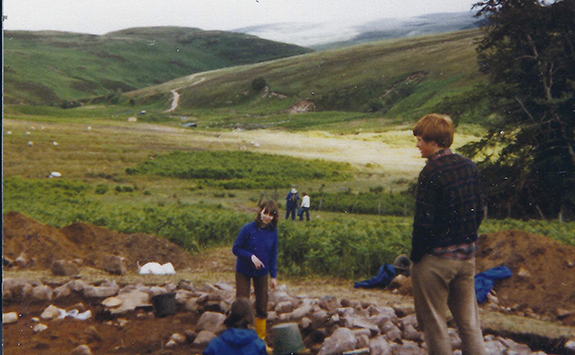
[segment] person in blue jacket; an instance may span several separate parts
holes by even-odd
[[[291,215],[292,220],[295,220],[298,201],[300,198],[298,193],[296,189],[292,187],[292,190],[287,194],[286,199],[286,214],[285,219],[288,220],[290,215]]]
[[[247,224],[242,227],[233,245],[232,252],[237,256],[236,269],[236,299],[243,298],[249,299],[252,279],[253,281],[255,297],[255,331],[261,339],[265,339],[266,332],[268,297],[268,288],[275,289],[277,274],[277,255],[278,233],[277,228],[279,216],[276,202],[269,200],[262,203],[254,221]]]
[[[254,321],[253,309],[246,298],[239,298],[232,303],[231,312],[225,320],[224,323],[227,328],[220,336],[211,340],[208,346],[202,354],[205,355],[262,355],[267,354],[265,342],[259,338],[256,332],[252,328]]]

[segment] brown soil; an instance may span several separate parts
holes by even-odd
[[[233,283],[234,258],[228,248],[215,250],[200,256],[191,255],[169,241],[152,235],[119,233],[85,223],[76,223],[60,229],[46,225],[18,213],[4,214],[3,237],[3,255],[14,260],[24,251],[34,262],[26,269],[5,268],[3,277],[20,277],[39,278],[46,284],[63,283],[48,270],[55,259],[78,260],[83,270],[103,270],[103,258],[107,253],[124,257],[132,279],[118,278],[120,286],[128,282],[175,282],[190,275],[215,278]],[[530,309],[543,317],[571,326],[575,326],[575,247],[563,245],[543,236],[512,230],[485,235],[480,238],[477,272],[505,264],[512,270],[514,277],[497,281],[494,288],[500,305],[522,314]],[[32,317],[38,317],[48,304],[27,304],[4,302],[4,312],[17,311],[21,317],[17,323],[4,326],[4,348],[8,354],[66,354],[79,344],[87,343],[94,353],[138,354],[153,353],[188,354],[194,350],[188,346],[167,350],[162,348],[172,334],[193,328],[197,319],[190,312],[179,312],[173,316],[155,319],[137,318],[135,314],[126,316],[128,323],[122,327],[95,317],[85,321],[69,320],[51,321],[47,331],[34,335]],[[289,288],[312,295],[331,294],[358,300],[378,299],[383,303],[399,302],[399,296],[388,291],[352,289],[350,280],[339,282],[318,280],[314,285],[321,285],[322,290],[308,286],[298,288],[298,282],[293,281]],[[162,263],[172,262],[176,270],[175,276],[147,277],[137,275],[137,260],[141,264],[151,261]],[[87,327],[95,327],[102,340],[94,341],[86,332]],[[85,300],[71,299],[57,306],[64,308]],[[102,279],[115,277],[104,273],[97,276]],[[558,310],[572,311],[571,315],[558,314]],[[530,276],[520,276],[526,270]],[[341,292],[332,288],[341,286]],[[90,309],[98,305],[86,305]]]

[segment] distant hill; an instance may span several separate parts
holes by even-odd
[[[474,17],[474,12],[470,12],[429,14],[410,18],[383,18],[372,21],[360,23],[280,23],[247,27],[235,29],[234,32],[250,34],[263,38],[319,49],[334,48],[387,39],[409,37],[438,33],[451,32],[479,27],[483,21]]]
[[[312,52],[310,49],[263,39],[251,35],[218,31],[205,31],[193,28],[169,27],[152,27],[148,28],[135,28],[99,35],[46,31],[4,31],[4,104],[30,103],[35,104],[59,104],[64,100],[76,100],[96,96],[111,97],[120,93],[146,87],[198,72],[282,58]]]
[[[291,125],[296,119],[287,114],[304,108],[327,114],[312,116],[318,119],[317,124],[322,124],[338,115],[330,112],[364,113],[355,119],[369,118],[370,113],[378,113],[390,118],[411,119],[424,113],[437,110],[446,98],[460,97],[469,101],[469,96],[486,78],[479,72],[474,40],[482,35],[478,29],[468,30],[375,42],[324,51],[262,63],[228,68],[181,78],[155,86],[127,93],[123,97],[134,100],[139,104],[157,103],[157,107],[169,108],[172,95],[169,90],[177,90],[180,96],[177,113],[198,115],[195,110],[219,110],[237,123],[245,117],[247,122],[253,122],[256,115],[269,122],[272,114],[281,126]],[[254,79],[262,77],[269,87],[261,92],[253,90],[251,85]],[[313,125],[313,117],[308,115],[306,125]],[[458,106],[459,102],[451,100],[445,104]],[[461,108],[465,112],[470,107],[466,106]]]

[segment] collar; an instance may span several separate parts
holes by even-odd
[[[447,148],[445,148],[435,153],[428,158],[428,160],[432,161],[444,156],[452,155],[453,154],[451,150]]]

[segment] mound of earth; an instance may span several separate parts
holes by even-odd
[[[516,230],[509,230],[480,236],[479,242],[479,253],[477,259],[477,273],[503,264],[511,269],[513,276],[507,279],[497,280],[494,287],[500,306],[519,312],[532,312],[554,319],[560,319],[565,325],[575,325],[575,247],[562,244],[546,237]],[[75,223],[60,229],[46,225],[19,213],[12,212],[4,215],[3,238],[4,256],[14,259],[24,252],[34,261],[29,268],[48,269],[55,260],[79,260],[82,266],[103,269],[104,256],[111,254],[124,257],[128,270],[136,273],[138,260],[142,264],[152,261],[162,263],[171,262],[177,270],[197,267],[205,261],[185,251],[177,245],[163,238],[145,234],[123,234],[85,223]],[[233,257],[227,255],[225,260],[212,260],[219,270],[233,272]]]
[[[100,269],[104,268],[103,262],[106,255],[115,255],[123,257],[128,271],[137,272],[137,261],[142,265],[148,262],[157,262],[161,264],[171,262],[176,270],[188,268],[194,264],[194,256],[184,250],[177,245],[163,238],[146,234],[126,234],[120,233],[86,223],[75,223],[60,229],[39,222],[20,213],[11,212],[4,215],[3,236],[3,256],[14,260],[24,252],[31,260],[30,268],[46,269],[50,268],[55,260],[76,260],[83,266]]]
[[[523,311],[529,308],[538,314],[545,314],[553,319],[560,318],[567,325],[575,325],[575,247],[563,244],[546,237],[516,230],[509,230],[480,236],[478,244],[479,253],[477,257],[477,271],[481,272],[493,267],[504,265],[511,269],[513,276],[509,278],[496,281],[494,289],[501,305]]]

